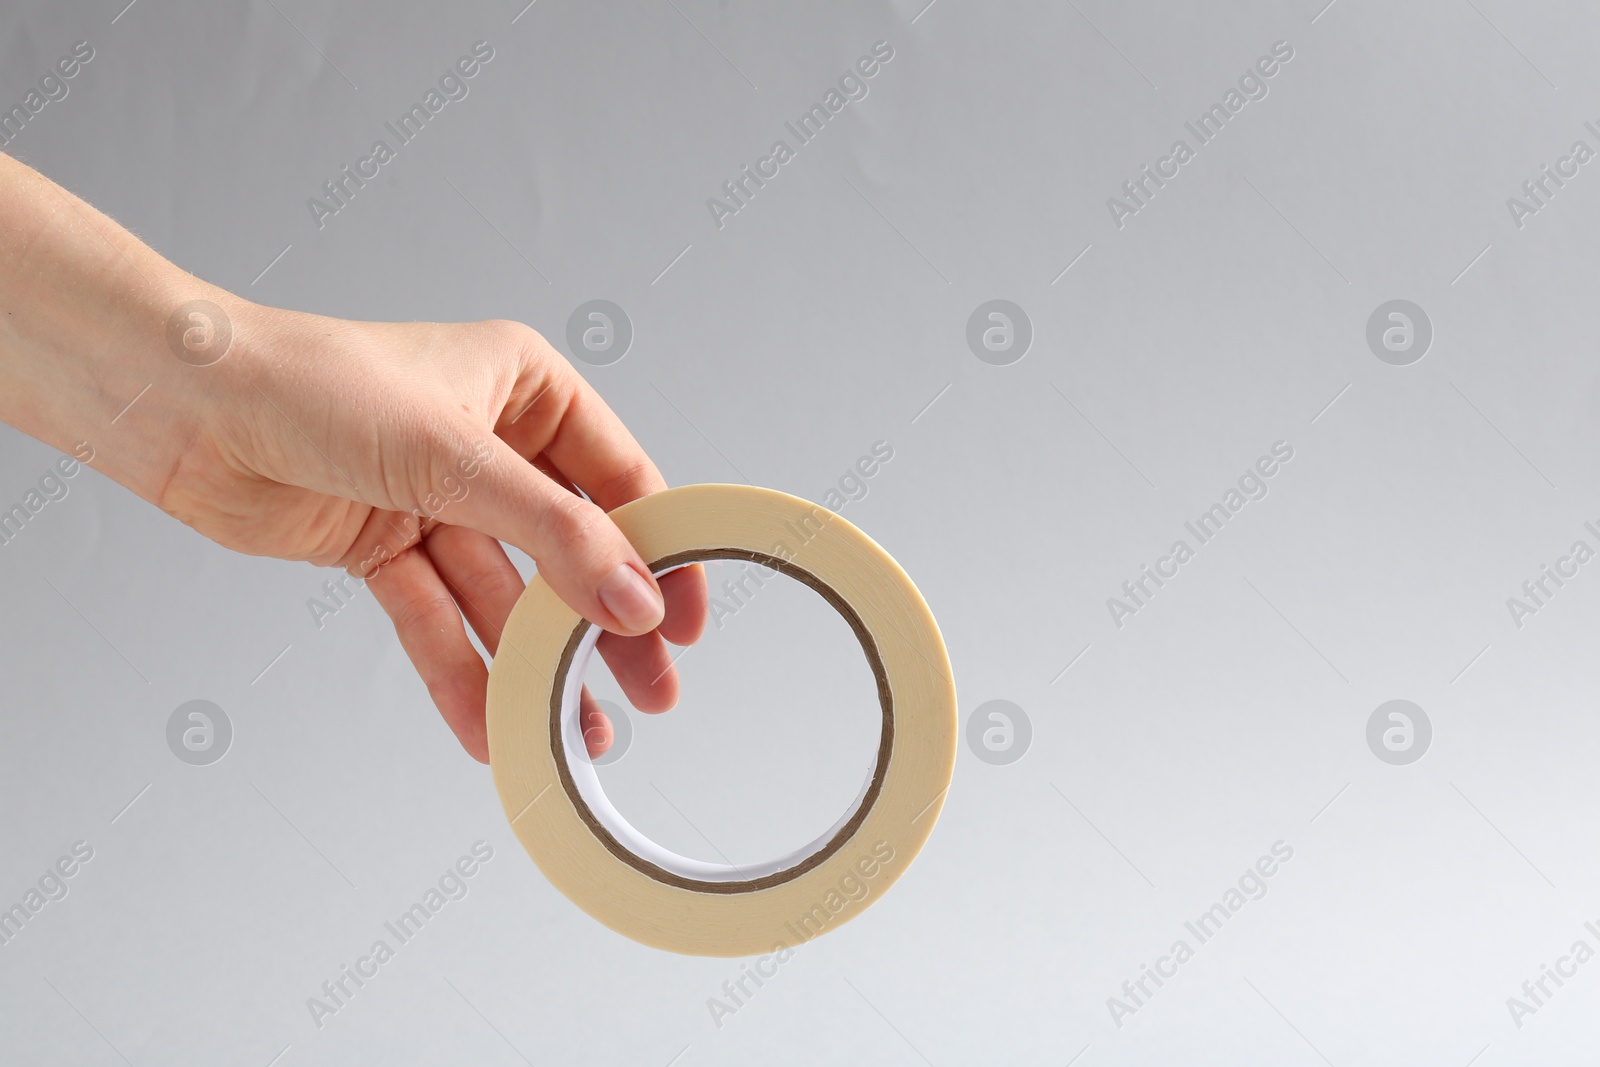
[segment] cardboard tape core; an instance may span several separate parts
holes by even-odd
[[[551,741],[567,796],[594,834],[618,859],[664,883],[711,893],[734,893],[763,889],[798,876],[832,855],[855,831],[876,799],[892,754],[894,731],[893,697],[876,643],[853,608],[816,575],[778,557],[745,549],[724,547],[678,554],[652,563],[650,569],[657,577],[693,563],[721,559],[747,561],[796,579],[820,594],[846,620],[860,643],[876,680],[883,718],[877,756],[855,800],[830,830],[797,850],[764,862],[738,865],[697,860],[672,852],[642,834],[609,802],[583,741],[579,704],[585,671],[601,631],[586,620],[575,627],[552,680]]]
[[[724,956],[754,955],[809,939],[859,915],[901,876],[932,831],[953,773],[957,733],[956,697],[948,657],[936,623],[916,587],[887,553],[845,519],[790,494],[744,485],[698,485],[671,489],[625,504],[610,516],[657,575],[701,560],[738,559],[778,571],[819,593],[851,625],[875,678],[882,715],[878,751],[857,799],[826,834],[789,853],[754,865],[715,864],[678,855],[643,836],[608,801],[583,741],[578,706],[585,665],[600,634],[535,575],[506,621],[489,679],[487,722],[492,771],[504,811],[518,839],[552,884],[593,917],[638,942],[676,952]]]

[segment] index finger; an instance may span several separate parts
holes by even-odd
[[[529,461],[542,454],[566,478],[603,510],[610,511],[623,504],[667,487],[658,469],[619,418],[592,387],[543,337],[531,330],[519,358],[519,380],[494,431]]]
[[[667,487],[665,480],[642,447],[597,392],[543,337],[535,333],[521,359],[531,399],[510,403],[507,410],[516,413],[496,431],[518,452],[531,460],[540,456],[605,512]],[[695,642],[702,633],[707,618],[708,596],[703,568],[695,564],[663,577],[658,581],[667,610],[659,629],[664,638],[682,646]]]

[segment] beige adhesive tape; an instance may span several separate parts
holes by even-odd
[[[936,622],[912,581],[887,553],[850,522],[806,500],[768,489],[738,485],[692,485],[664,491],[619,507],[610,515],[657,575],[697,561],[737,558],[779,571],[817,591],[851,626],[876,679],[883,720],[878,749],[857,799],[830,831],[797,852],[758,864],[715,864],[674,854],[639,834],[606,799],[584,747],[577,706],[585,665],[600,631],[568,608],[537,575],[511,611],[489,678],[487,724],[494,783],[514,832],[548,879],[577,905],[613,929],[644,944],[681,953],[720,956],[756,955],[798,945],[859,915],[903,873],[930,834],[951,781],[956,749],[957,705],[949,661]]]

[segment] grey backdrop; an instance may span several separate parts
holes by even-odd
[[[819,499],[881,440],[894,452],[842,512],[900,559],[938,615],[956,670],[965,738],[943,817],[917,864],[864,918],[806,947],[729,1017],[708,1007],[741,963],[649,951],[596,924],[549,886],[507,829],[488,772],[460,753],[368,593],[317,625],[307,605],[329,574],[222,551],[91,472],[0,550],[8,610],[0,616],[0,908],[19,902],[77,841],[94,854],[0,951],[0,1059],[9,1064],[627,1063],[632,1064],[1573,1064],[1595,1048],[1600,971],[1574,943],[1600,949],[1596,693],[1600,563],[1546,588],[1533,615],[1507,605],[1600,522],[1597,272],[1600,178],[1570,156],[1576,140],[1599,149],[1598,11],[1575,2],[977,3],[967,0],[818,5],[470,0],[445,5],[23,1],[0,13],[0,105],[9,110],[80,40],[95,56],[7,145],[202,277],[264,302],[358,319],[524,319],[570,353],[567,319],[586,300],[615,301],[635,331],[624,359],[582,369],[676,483],[747,480]],[[684,704],[661,720],[633,716],[630,751],[604,771],[623,808],[663,842],[705,857],[772,855],[833,821],[871,754],[869,678],[843,624],[797,585],[754,601],[683,658]],[[494,851],[467,887],[320,1027],[307,1004],[479,840]],[[494,59],[320,229],[307,204],[480,40]],[[197,698],[222,708],[234,733],[221,761],[193,766],[168,747],[173,710]],[[881,40],[894,54],[809,144],[786,130]],[[1208,544],[1185,529],[1280,442],[1294,453]],[[1006,764],[981,743],[987,708],[968,747],[967,720],[991,700],[1011,701],[1032,723],[1026,755]],[[22,501],[56,457],[8,430],[0,438],[0,506]],[[1033,340],[997,354],[968,346],[968,317],[996,298],[1023,309]],[[720,227],[706,201],[781,138],[795,155]],[[1107,605],[1182,538],[1196,551],[1132,616]],[[1388,300],[1413,301],[1432,328],[1424,356],[1418,315],[1379,320],[1401,352],[1368,344],[1368,319]],[[1162,985],[1124,991],[1182,939],[1194,952]],[[1121,190],[1146,164],[1178,169],[1140,205]],[[1280,41],[1293,55],[1234,99],[1224,97]],[[1231,918],[1203,945],[1185,926],[1220,901]],[[1209,144],[1185,127],[1219,102],[1230,120]],[[1389,700],[1413,701],[1408,720],[1368,721]],[[1528,199],[1546,164],[1571,175]],[[1181,138],[1194,158],[1159,164]]]

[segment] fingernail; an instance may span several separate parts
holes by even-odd
[[[664,603],[658,591],[638,571],[626,564],[621,564],[598,586],[598,597],[607,610],[626,628],[641,633],[654,629],[664,618]]]

